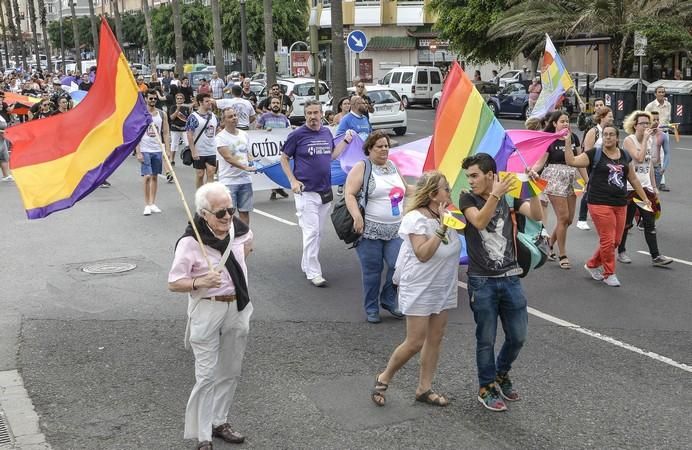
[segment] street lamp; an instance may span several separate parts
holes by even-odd
[[[244,74],[248,75],[248,60],[247,37],[246,10],[245,8],[246,0],[239,0],[240,3],[241,13],[241,70]]]

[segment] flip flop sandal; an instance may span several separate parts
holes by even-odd
[[[371,398],[374,403],[380,407],[385,405],[386,401],[384,393],[388,389],[388,384],[379,381],[379,375],[376,376],[375,384],[371,392]]]
[[[563,255],[559,257],[559,268],[567,270],[572,268],[571,264],[566,255]]]
[[[415,396],[416,401],[432,405],[434,406],[445,407],[449,404],[447,398],[442,395],[435,392],[431,389],[421,394]]]

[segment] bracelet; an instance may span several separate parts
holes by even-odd
[[[502,200],[501,199],[501,197],[491,192],[490,195],[496,199],[498,201]]]
[[[442,232],[439,229],[435,231],[435,235],[439,238],[442,243],[446,245],[449,242],[447,237],[446,234]]]
[[[193,291],[196,290],[195,285],[196,278],[193,278],[192,281],[192,289]]]

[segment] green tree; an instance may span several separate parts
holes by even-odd
[[[505,63],[511,60],[518,52],[513,37],[488,38],[488,31],[501,17],[511,0],[432,0],[427,7],[439,18],[434,25],[435,30],[439,32],[441,39],[449,40],[451,49],[462,55],[465,60],[480,63],[488,61],[499,63]]]
[[[537,0],[526,0],[515,2],[491,28],[488,33],[489,39],[498,39],[507,38],[515,40],[518,49],[525,50],[548,33],[556,44],[561,40],[577,35],[608,36],[612,38],[611,44],[613,61],[617,77],[623,73],[625,56],[632,53],[633,35],[639,24],[655,19],[660,26],[666,27],[670,24],[689,24],[692,20],[692,2],[688,0],[558,0],[551,1]]]
[[[263,13],[264,35],[265,66],[266,80],[269,85],[273,85],[276,81],[276,70],[274,52],[273,16],[272,12],[273,8],[273,0],[263,0]]]
[[[180,5],[181,9],[182,34],[185,38],[183,48],[183,58],[192,58],[199,54],[206,53],[211,49],[211,11],[202,2],[197,1],[193,3]],[[157,47],[161,55],[170,58],[175,58],[175,44],[173,22],[173,17],[170,4],[166,4],[158,7],[152,11],[152,25]]]
[[[182,35],[182,24],[180,4],[180,0],[171,0],[170,4],[171,6],[173,24],[174,36],[175,62],[176,66],[175,73],[180,75],[183,73],[184,65],[184,52],[183,47],[184,47]]]
[[[76,23],[78,32],[78,41],[87,43],[91,41],[91,23],[88,16],[77,17]],[[60,48],[60,26],[59,21],[51,21],[47,27],[51,45],[56,48]],[[71,17],[63,18],[63,27],[64,41],[67,43],[74,41],[74,29],[72,19]],[[91,48],[91,44],[85,44],[86,47]]]
[[[273,32],[274,40],[281,38],[286,46],[298,40],[306,40],[307,34],[306,30],[309,16],[309,7],[308,2],[300,0],[273,0],[272,14]],[[265,54],[264,35],[263,0],[246,0],[248,52],[253,55],[260,57]],[[223,46],[239,54],[241,50],[240,17],[240,5],[238,0],[220,0],[222,14]]]
[[[147,37],[147,44],[149,63],[153,68],[156,63],[157,53],[153,31],[151,21],[151,11],[149,7],[149,0],[142,0],[141,3],[144,16],[145,20],[145,26]]]
[[[43,41],[44,50],[47,56],[47,65],[48,71],[52,71],[53,66],[52,59],[52,52],[51,48],[49,44],[48,32],[47,19],[47,10],[44,0],[38,0],[38,6],[39,18],[41,26],[41,30]],[[0,9],[0,15],[2,12]],[[7,45],[4,47],[7,48]]]
[[[131,47],[144,48],[147,44],[147,33],[145,25],[145,18],[142,11],[130,11],[121,15],[123,38]]]
[[[343,11],[341,2],[333,2],[331,12],[331,35],[332,57],[333,63],[336,68],[342,67],[346,68],[343,32]],[[332,95],[337,99],[347,95],[346,74],[346,70],[334,70],[332,73]],[[356,68],[356,72],[359,73],[359,68]]]

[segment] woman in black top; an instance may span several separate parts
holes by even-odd
[[[643,199],[647,208],[651,209],[651,203],[648,199],[635,172],[631,159],[627,153],[618,147],[618,129],[611,125],[604,127],[602,132],[603,144],[602,149],[591,149],[577,156],[566,151],[565,158],[568,165],[581,168],[591,167],[589,185],[586,193],[589,211],[599,236],[599,246],[584,266],[594,280],[603,280],[607,285],[615,287],[621,285],[615,273],[615,252],[619,244],[625,226],[627,197],[627,180],[633,187],[639,197]]]
[[[570,153],[576,156],[579,145],[579,139],[572,132],[566,136],[556,139],[548,148],[546,153],[532,168],[531,175],[536,176],[542,169],[541,178],[547,180],[548,184],[544,192],[548,196],[556,217],[556,225],[548,241],[552,249],[554,244],[557,243],[559,252],[559,264],[561,269],[570,269],[571,265],[566,253],[566,242],[567,230],[573,221],[576,204],[576,196],[573,185],[575,181],[577,173],[576,169],[567,165],[565,159],[565,154]],[[550,115],[543,131],[559,133],[570,127],[569,116],[561,111],[556,111]],[[582,176],[587,180],[585,170]],[[553,252],[551,259],[556,258]],[[568,153],[565,149],[571,149]]]

